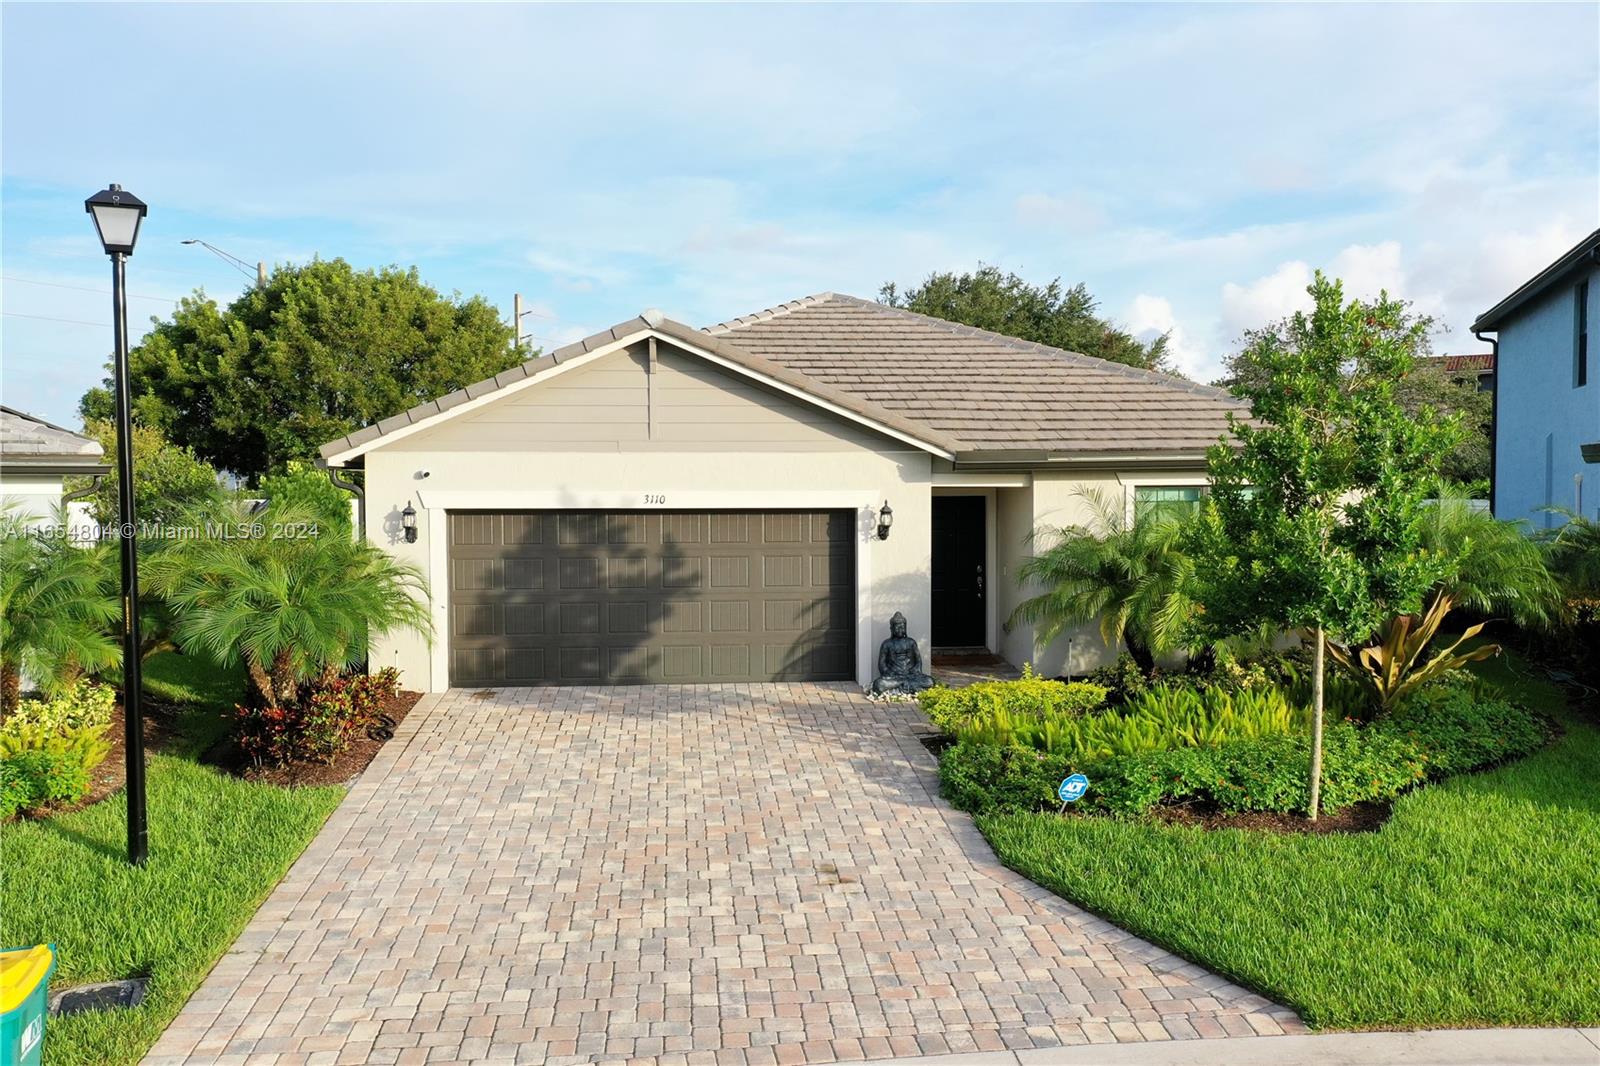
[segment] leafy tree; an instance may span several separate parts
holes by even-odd
[[[1314,643],[1309,818],[1317,818],[1320,797],[1326,642],[1363,643],[1389,618],[1418,612],[1427,594],[1451,572],[1451,560],[1425,549],[1425,500],[1438,488],[1440,459],[1454,443],[1458,422],[1426,408],[1413,417],[1400,404],[1396,391],[1425,339],[1424,327],[1385,293],[1372,303],[1344,300],[1341,285],[1318,273],[1309,288],[1314,310],[1295,314],[1282,329],[1259,334],[1247,355],[1259,372],[1236,383],[1236,392],[1252,404],[1251,420],[1232,419],[1233,441],[1215,445],[1208,454],[1213,490],[1193,532],[1201,626],[1218,635],[1252,630],[1264,622],[1283,628],[1311,630]]]
[[[981,264],[974,273],[931,273],[921,284],[902,293],[892,281],[880,289],[880,301],[886,305],[1128,365],[1171,372],[1165,334],[1147,345],[1096,314],[1097,303],[1082,283],[1064,289],[1059,278],[1039,287],[1014,274],[1001,272],[998,268]]]
[[[1426,407],[1441,415],[1459,416],[1462,430],[1442,461],[1441,472],[1447,480],[1468,487],[1475,498],[1487,498],[1490,467],[1490,423],[1492,411],[1492,393],[1478,391],[1476,377],[1447,372],[1442,359],[1431,358],[1431,346],[1427,336],[1437,328],[1433,317],[1417,313],[1407,304],[1401,304],[1400,325],[1418,330],[1418,339],[1411,368],[1401,377],[1396,390],[1397,401],[1408,414],[1417,417]],[[1284,346],[1296,343],[1289,318],[1246,332],[1239,350],[1224,359],[1224,376],[1214,384],[1239,393],[1240,386],[1260,388],[1264,383],[1265,371],[1254,359],[1264,344]]]
[[[106,592],[105,576],[109,569],[107,548],[76,546],[65,537],[36,535],[28,518],[9,505],[0,511],[0,710],[8,711],[16,706],[23,674],[49,692],[55,692],[82,673],[108,667],[116,661],[119,646],[110,634],[121,613],[117,597]],[[65,528],[64,513],[56,518],[56,527]]]
[[[1156,654],[1178,647],[1191,612],[1192,563],[1182,549],[1183,516],[1168,508],[1156,507],[1127,516],[1120,501],[1104,493],[1087,489],[1079,494],[1091,511],[1090,523],[1042,531],[1052,543],[1019,567],[1019,581],[1040,583],[1045,590],[1017,605],[1011,620],[1042,624],[1036,638],[1041,647],[1057,637],[1067,626],[1098,620],[1102,639],[1112,649],[1121,641],[1147,676],[1154,670]]]
[[[1447,372],[1441,360],[1431,360],[1420,364],[1402,379],[1397,389],[1397,399],[1406,413],[1417,417],[1425,407],[1441,414],[1459,416],[1461,431],[1455,444],[1441,459],[1441,472],[1445,479],[1468,488],[1472,497],[1487,500],[1490,479],[1492,393],[1478,390],[1476,378]]]
[[[132,432],[136,514],[141,522],[164,523],[172,521],[188,510],[214,501],[221,496],[218,471],[199,459],[187,448],[172,444],[156,427],[135,425]],[[92,514],[103,525],[114,523],[118,516],[119,487],[117,434],[111,421],[95,421],[87,425],[86,432],[102,445],[112,472],[104,478],[92,496]],[[87,487],[88,478],[71,479],[70,488]]]
[[[214,510],[207,536],[176,542],[152,559],[146,583],[172,606],[175,638],[187,653],[201,652],[226,665],[243,660],[254,692],[265,707],[275,709],[297,700],[300,682],[361,662],[370,636],[404,628],[431,631],[425,580],[420,571],[367,542],[320,528],[314,534],[305,528],[319,523],[317,514],[291,501],[272,504],[257,514],[238,501]]]
[[[288,503],[317,515],[320,527],[349,538],[353,528],[350,505],[352,498],[350,493],[333,485],[325,471],[304,460],[289,460],[283,473],[270,475],[261,480],[261,494],[275,503]]]
[[[511,329],[482,297],[445,297],[420,280],[415,269],[357,270],[340,258],[277,267],[264,287],[249,289],[224,309],[200,291],[183,301],[170,320],[160,322],[131,354],[130,365],[136,416],[203,459],[256,483],[263,474],[282,470],[287,460],[313,458],[321,443],[512,367],[528,354],[513,346]],[[110,415],[110,384],[87,393],[79,405],[86,420]]]

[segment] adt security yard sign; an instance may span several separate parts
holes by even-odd
[[[1064,811],[1067,805],[1081,800],[1088,790],[1089,782],[1086,776],[1080,773],[1075,773],[1062,781],[1058,788],[1058,795],[1062,802]]]

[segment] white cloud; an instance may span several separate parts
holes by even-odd
[[[1171,303],[1164,298],[1142,293],[1135,297],[1126,316],[1126,329],[1146,344],[1164,334],[1168,336],[1168,350],[1177,369],[1190,378],[1206,383],[1219,377],[1222,363],[1215,353],[1204,351],[1178,322]]]
[[[1273,272],[1245,285],[1230,282],[1223,285],[1221,293],[1221,330],[1224,342],[1231,344],[1245,332],[1309,307],[1311,302],[1305,291],[1312,279],[1312,270],[1307,263],[1298,260],[1283,263]]]

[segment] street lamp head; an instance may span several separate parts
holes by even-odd
[[[85,201],[86,211],[92,215],[105,252],[109,255],[131,255],[134,250],[141,221],[148,211],[147,205],[141,200],[122,189],[120,185],[114,184],[92,196]]]

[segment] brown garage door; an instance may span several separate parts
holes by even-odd
[[[855,523],[852,511],[670,512],[527,511],[449,513],[450,676],[454,686],[714,682],[852,679],[855,672]]]

